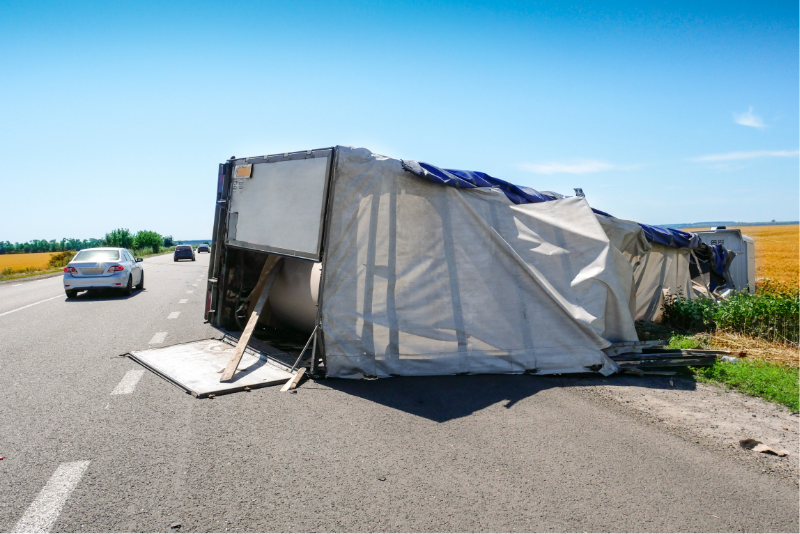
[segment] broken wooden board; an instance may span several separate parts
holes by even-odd
[[[245,328],[240,337],[235,351],[220,378],[220,382],[226,382],[232,379],[241,358],[246,348],[255,327],[258,322],[259,316],[268,298],[270,290],[276,278],[282,263],[282,258],[278,256],[271,256],[267,259],[258,283],[262,288],[259,296],[252,313]],[[263,278],[265,283],[260,282]]]
[[[655,340],[651,341],[640,341],[632,342],[614,343],[602,351],[608,356],[613,356],[625,353],[637,353],[646,348],[653,347],[660,347],[667,344],[667,341],[661,340]]]
[[[710,366],[716,363],[716,357],[712,356],[708,357],[693,357],[673,358],[665,357],[655,358],[615,359],[614,360],[622,369],[634,367],[638,368],[649,367],[685,367],[689,366],[696,367]]]
[[[299,368],[288,382],[281,388],[280,392],[285,392],[289,390],[295,389],[306,372],[306,368]]]
[[[151,371],[197,397],[216,395],[284,383],[292,378],[289,367],[278,363],[250,347],[245,351],[238,367],[240,371],[236,374],[235,380],[225,383],[219,383],[219,374],[225,367],[236,348],[236,341],[226,337],[222,339],[215,338],[140,351],[132,351],[128,356]]]

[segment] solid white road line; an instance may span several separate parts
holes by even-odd
[[[188,302],[188,299],[180,299],[179,304],[184,304]]]
[[[154,334],[154,335],[151,339],[148,344],[152,345],[153,344],[158,344],[163,343],[167,335],[167,332],[158,332]]]
[[[17,287],[23,285],[21,284],[15,284],[10,287]]]
[[[78,462],[62,463],[48,481],[37,497],[28,508],[23,516],[17,523],[12,532],[18,533],[25,532],[39,532],[44,533],[48,532],[57,519],[60,512],[71,493],[76,487],[91,461],[76,461]]]
[[[144,374],[144,370],[130,370],[125,375],[120,382],[111,393],[111,395],[132,394],[136,386]]]
[[[6,312],[0,313],[0,316],[2,316],[16,312],[36,305],[55,299],[61,297],[63,298],[63,295],[58,295],[53,297],[46,299],[12,310]]]
[[[178,318],[181,312],[177,311],[175,312],[171,312],[168,316],[167,318],[170,319],[174,319]]]

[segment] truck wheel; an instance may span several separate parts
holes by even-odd
[[[142,270],[140,278],[140,282],[136,285],[136,289],[138,290],[142,290],[144,286],[144,274]]]
[[[128,296],[132,294],[132,275],[129,275],[129,277],[126,286],[122,291],[123,295]]]
[[[76,290],[65,290],[66,295],[68,299],[75,298],[76,298],[78,291]]]

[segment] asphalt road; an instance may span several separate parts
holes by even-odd
[[[121,356],[129,351],[219,335],[202,320],[207,254],[198,255],[196,262],[173,263],[170,255],[145,260],[145,289],[128,297],[84,294],[73,300],[65,299],[60,278],[0,284],[0,460],[0,531],[40,528],[56,531],[581,531],[799,531],[797,486],[579,393],[569,377],[496,376],[401,378],[371,381],[328,380],[302,383],[296,394],[280,393],[277,386],[199,401]],[[158,332],[167,332],[163,343],[148,344]]]

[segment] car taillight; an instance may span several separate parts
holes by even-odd
[[[77,273],[77,271],[74,267],[70,266],[67,266],[62,270],[66,273]]]
[[[123,271],[124,269],[124,267],[120,265],[113,265],[109,267],[107,271],[108,273],[112,273],[118,271]]]

